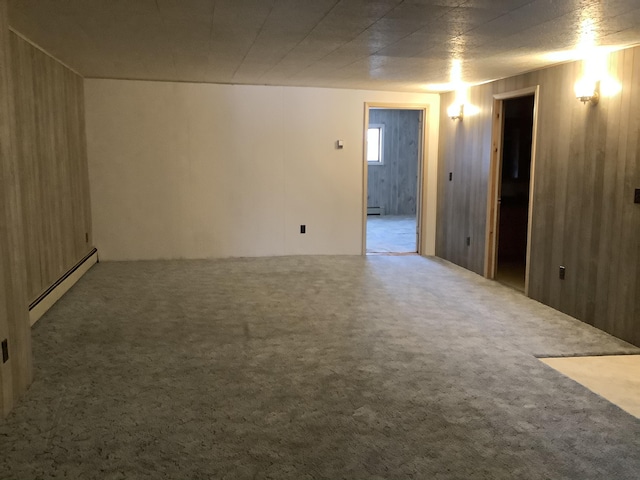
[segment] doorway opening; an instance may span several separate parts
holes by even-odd
[[[535,148],[535,137],[536,89],[527,93],[507,94],[495,100],[494,109],[494,145],[492,163],[489,216],[491,223],[489,230],[487,263],[488,269],[487,276],[515,289],[528,293],[528,270],[533,163]]]
[[[367,254],[402,254],[419,253],[419,222],[423,141],[423,109],[368,107],[368,119],[365,142],[366,164],[366,221],[365,250]]]

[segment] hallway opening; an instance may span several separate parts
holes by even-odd
[[[535,91],[516,92],[494,100],[494,133],[489,215],[490,228],[488,234],[487,276],[517,290],[527,293],[531,191],[533,172],[532,166],[535,146],[535,110],[536,96]]]
[[[419,229],[418,221],[420,190],[420,176],[422,149],[423,110],[392,108],[371,108],[368,112],[368,123],[366,133],[367,194],[366,245],[366,253],[418,253]]]

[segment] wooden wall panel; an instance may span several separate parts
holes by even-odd
[[[466,116],[462,122],[454,122],[447,118],[446,109],[454,99],[451,93],[442,96],[440,133],[437,243],[436,254],[478,273],[483,274],[486,228],[486,206],[489,178],[492,95],[540,85],[535,183],[533,194],[529,296],[633,343],[640,345],[640,225],[640,205],[633,204],[634,188],[640,188],[640,49],[636,47],[610,54],[609,71],[622,85],[622,91],[616,95],[602,98],[597,106],[583,105],[574,98],[573,87],[583,68],[580,62],[569,63],[475,87],[469,91],[470,102],[482,110],[477,116]],[[566,265],[567,273],[565,281],[558,278],[559,265]],[[470,235],[473,243],[468,248],[464,240]],[[450,170],[454,175],[453,182],[447,181]]]
[[[384,109],[371,109],[369,113],[369,123],[384,125],[383,152],[383,165],[369,165],[368,174],[367,205],[371,207],[383,207],[385,215],[415,215],[417,206],[417,195],[418,161],[420,137],[420,111],[416,110]]]
[[[470,103],[480,107],[480,113],[470,121],[466,118],[462,121],[453,121],[447,116],[446,109],[453,101],[453,96],[443,94],[441,106],[440,143],[444,145],[439,155],[438,220],[436,254],[455,263],[478,273],[482,273],[484,266],[484,250],[485,246],[487,187],[473,180],[476,178],[488,178],[489,164],[491,149],[491,130],[483,128],[485,123],[491,124],[492,97],[485,87],[471,90]]]
[[[83,79],[15,34],[11,33],[12,71],[16,109],[16,149],[20,162],[20,173],[25,222],[24,227],[29,301],[33,300],[79,261],[91,248],[91,224],[84,114]]]
[[[6,0],[0,0],[0,341],[7,339],[8,343],[9,359],[4,365],[0,359],[0,416],[4,416],[12,407],[19,396],[26,390],[32,379],[31,342],[28,309],[23,230],[23,220],[18,170],[19,162],[14,149],[14,125],[10,70],[10,50]]]

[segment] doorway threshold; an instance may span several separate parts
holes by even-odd
[[[420,255],[416,252],[366,252],[367,257],[368,256],[407,256]]]
[[[518,291],[524,294],[525,288],[525,274],[526,266],[524,261],[520,262],[518,261],[514,262],[504,261],[500,261],[498,267],[494,280],[503,285]]]

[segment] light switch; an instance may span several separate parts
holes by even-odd
[[[342,149],[344,148],[344,144],[343,140],[337,140],[336,143],[336,148],[338,149]]]

